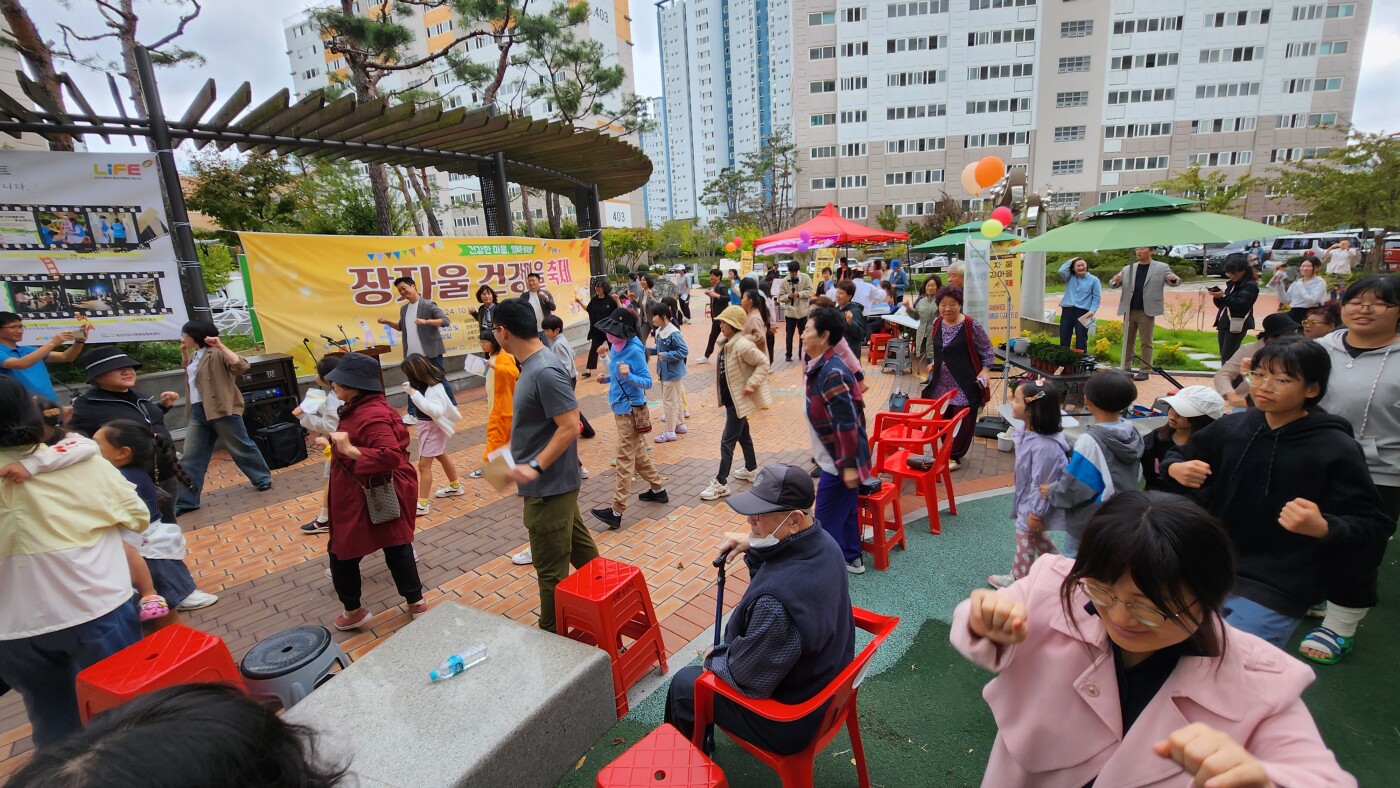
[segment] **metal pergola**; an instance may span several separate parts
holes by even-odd
[[[479,177],[488,235],[509,235],[513,231],[507,183],[568,195],[575,204],[580,237],[592,238],[591,259],[594,274],[602,273],[601,231],[603,224],[601,201],[637,190],[649,180],[653,164],[636,146],[598,130],[579,129],[565,123],[499,115],[491,108],[445,109],[439,104],[390,104],[386,97],[360,102],[352,94],[331,100],[319,91],[293,103],[286,88],[254,107],[250,85],[245,82],[210,116],[216,101],[215,82],[208,79],[178,121],[169,119],[162,104],[149,53],[139,46],[136,52],[138,75],[147,110],[146,118],[127,115],[114,80],[108,76],[119,115],[98,115],[67,74],[59,78],[80,112],[64,112],[26,73],[16,72],[20,89],[38,109],[31,109],[15,97],[0,90],[0,132],[15,137],[27,132],[47,137],[96,135],[109,142],[111,136],[150,138],[159,163],[186,300],[192,313],[208,317],[210,311],[173,151],[186,140],[197,145],[327,160],[418,167]]]

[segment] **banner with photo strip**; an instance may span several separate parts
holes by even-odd
[[[171,239],[166,223],[156,160],[149,154],[125,154],[0,151],[0,310],[18,313],[25,321],[24,345],[39,345],[58,333],[90,328],[89,343],[177,339],[187,316]]]
[[[403,338],[398,329],[379,324],[379,318],[397,321],[404,302],[392,284],[399,276],[413,279],[421,296],[441,306],[452,324],[441,332],[449,356],[480,351],[480,324],[470,311],[479,307],[478,290],[488,286],[498,299],[517,297],[526,291],[527,274],[539,273],[565,325],[588,319],[579,301],[588,302],[589,273],[588,240],[560,240],[519,237],[383,237],[276,234],[240,232],[245,255],[250,304],[267,350],[292,355],[301,374],[311,374],[315,357],[342,349],[387,348],[380,361],[394,364],[402,359]]]

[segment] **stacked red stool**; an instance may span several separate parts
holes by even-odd
[[[627,690],[656,664],[664,675],[667,669],[664,641],[645,580],[638,568],[600,557],[593,560],[561,582],[555,589],[556,627],[558,634],[601,648],[610,654],[612,665],[618,717],[624,716],[628,710]],[[624,646],[623,637],[632,640],[630,646]]]
[[[883,483],[879,492],[860,496],[858,500],[858,526],[861,530],[863,551],[872,553],[875,569],[883,571],[888,569],[890,553],[896,545],[907,550],[907,546],[900,500],[900,485]],[[871,529],[870,537],[866,538],[866,529]]]
[[[596,778],[596,788],[727,788],[728,784],[722,770],[673,726],[664,722],[660,727],[648,734],[601,771]]]
[[[870,334],[869,341],[869,356],[868,361],[872,364],[878,364],[884,360],[888,343],[893,338],[893,334],[881,333]]]
[[[197,683],[228,683],[246,692],[246,686],[228,648],[220,638],[176,624],[162,629],[80,672],[76,678],[80,717],[85,722],[100,712],[119,706],[141,695],[172,686]]]

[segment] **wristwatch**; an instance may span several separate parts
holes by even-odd
[[[532,459],[527,462],[527,466],[531,468],[537,472],[542,474],[544,469],[542,467],[536,459]]]

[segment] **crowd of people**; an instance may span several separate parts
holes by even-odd
[[[1174,274],[1143,249],[1115,278],[1126,329],[1141,339],[1141,366],[1093,374],[1083,392],[1091,423],[1072,443],[1063,435],[1060,390],[1044,380],[1026,381],[1015,390],[1014,560],[958,608],[951,640],[969,659],[999,672],[985,694],[1000,727],[986,784],[1120,784],[1175,770],[1237,784],[1348,784],[1299,697],[1309,669],[1279,653],[1309,613],[1321,616],[1297,654],[1324,666],[1344,658],[1377,594],[1378,568],[1400,512],[1400,377],[1390,356],[1400,345],[1400,278],[1375,276],[1352,283],[1338,301],[1269,316],[1256,342],[1245,343],[1258,290],[1249,266],[1228,266],[1215,324],[1227,362],[1211,386],[1189,386],[1165,399],[1167,423],[1144,437],[1124,416],[1151,361],[1152,325]],[[912,339],[927,399],[944,399],[962,419],[949,436],[950,470],[960,467],[989,394],[992,340],[964,307],[961,266],[914,289],[898,261],[861,270],[844,259],[814,280],[795,266],[763,276],[708,272],[709,339],[698,364],[714,364],[714,399],[725,415],[716,474],[699,498],[723,500],[749,527],[722,540],[729,561],[742,555],[752,578],[721,643],[703,664],[747,696],[796,703],[809,699],[855,658],[848,576],[864,573],[857,504],[882,484],[872,464],[862,350],[893,310],[918,320]],[[183,456],[177,457],[163,416],[182,398],[178,391],[150,397],[136,391],[138,363],[111,346],[84,351],[81,336],[26,348],[20,316],[0,312],[6,375],[0,375],[0,483],[8,500],[4,531],[30,534],[36,550],[0,540],[0,587],[39,601],[0,612],[0,679],[23,695],[41,749],[117,734],[97,724],[79,739],[73,674],[140,638],[142,622],[218,601],[193,586],[176,517],[196,507],[213,444],[221,439],[256,490],[269,489],[273,478],[242,427],[242,398],[233,382],[248,363],[223,345],[214,326],[194,321],[182,329],[188,422]],[[483,292],[476,312],[487,377],[486,460],[506,449],[530,547],[512,560],[535,567],[542,630],[554,632],[554,587],[600,552],[578,506],[585,469],[577,443],[594,432],[578,408],[577,381],[601,373],[615,434],[613,496],[590,516],[616,530],[632,504],[667,505],[666,479],[649,455],[651,442],[693,441],[684,383],[692,355],[677,325],[689,318],[689,277],[662,287],[644,273],[616,290],[600,278],[588,292],[589,349],[581,375],[554,302],[536,274],[519,298]],[[315,389],[295,412],[324,456],[325,505],[303,533],[328,535],[326,571],[343,610],[331,622],[340,630],[358,629],[374,616],[362,601],[361,560],[380,551],[411,616],[426,612],[414,545],[415,523],[435,499],[464,495],[464,481],[446,447],[462,417],[445,374],[442,312],[406,278],[394,283],[404,301],[396,325],[409,341],[402,367],[408,415],[389,404],[377,359],[354,352],[320,362]],[[789,415],[770,389],[777,335],[786,327],[785,362],[799,362],[812,468],[761,464],[750,420]],[[797,752],[809,742],[821,713],[782,726],[768,723],[733,704],[716,703],[715,723],[774,752]],[[1065,263],[1067,345],[1098,310],[1100,294],[1081,258]],[[44,364],[77,360],[92,386],[62,419]],[[666,717],[688,735],[693,726],[695,667],[673,678]],[[75,487],[100,492],[63,518],[45,517]],[[1067,719],[1083,732],[1072,748],[1045,744]],[[1095,712],[1096,684],[1119,703],[1121,721]],[[144,701],[168,714],[186,700],[178,691]],[[1027,694],[1050,699],[1055,713],[1026,713]],[[291,728],[276,734],[283,746],[312,757]],[[659,431],[647,401],[655,388],[663,401]]]

